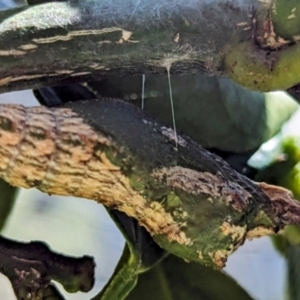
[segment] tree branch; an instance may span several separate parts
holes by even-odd
[[[257,0],[249,0],[226,2],[220,0],[200,1],[189,0],[159,1],[154,0],[106,1],[88,0],[90,1],[72,1],[68,3],[57,2],[19,8],[7,11],[0,11],[0,92],[29,88],[70,83],[76,81],[83,81],[102,78],[106,76],[148,73],[166,73],[166,69],[172,65],[171,73],[191,73],[202,72],[218,75],[229,75],[235,78],[238,71],[230,54],[241,43],[248,42],[246,51],[242,50],[241,55],[251,52],[251,58],[257,64],[267,64],[274,61],[276,54],[266,57],[266,51],[260,51],[255,45],[255,26],[253,26],[256,12],[270,7]],[[255,74],[243,84],[252,86],[256,79]],[[265,87],[255,84],[256,89],[266,89],[274,87],[269,85]]]
[[[227,258],[246,239],[275,232],[287,224],[299,224],[300,206],[286,190],[255,183],[235,171],[223,160],[207,151],[185,136],[178,137],[178,150],[175,146],[176,137],[171,129],[162,126],[145,112],[127,103],[109,98],[95,101],[79,101],[66,104],[61,108],[47,108],[43,107],[25,108],[21,106],[7,105],[0,106],[0,176],[13,185],[28,188],[35,187],[50,194],[69,195],[93,199],[111,208],[117,209],[138,220],[139,224],[145,227],[159,245],[168,251],[189,260],[200,261],[220,268],[224,266]]]

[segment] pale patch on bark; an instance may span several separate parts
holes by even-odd
[[[177,144],[181,146],[182,147],[186,147],[187,143],[182,137],[176,135],[173,129],[162,126],[160,129],[161,129],[161,133],[165,136],[168,137],[169,141],[173,142],[177,141]]]
[[[248,22],[240,22],[238,23],[237,24],[238,27],[243,27],[248,26]]]
[[[288,20],[296,18],[296,15],[293,13],[287,17]]]
[[[10,76],[2,78],[0,80],[0,86],[6,85],[7,84],[11,81],[12,77]]]
[[[111,42],[113,41],[105,40],[103,41],[101,41],[97,42],[98,45],[109,44],[113,43]]]
[[[202,261],[203,261],[203,257],[204,258],[202,253],[203,252],[199,250],[197,251],[199,259]]]
[[[109,28],[97,29],[78,30],[70,31],[65,35],[58,35],[49,37],[41,38],[35,38],[31,40],[34,42],[40,44],[53,43],[59,41],[68,41],[74,38],[75,37],[85,36],[94,35],[100,35],[118,31],[123,32],[123,29],[118,27],[113,27]]]
[[[201,195],[206,197],[208,201],[213,202],[220,200],[229,205],[241,213],[247,207],[251,194],[235,182],[226,181],[220,173],[214,174],[207,172],[199,172],[191,169],[175,166],[174,167],[157,169],[153,171],[152,176],[157,178],[162,181],[165,180],[167,185],[171,187],[183,190],[194,195]]]
[[[293,37],[294,42],[295,41],[299,41],[300,39],[300,35],[296,35],[294,36]]]
[[[30,50],[36,49],[38,46],[33,44],[24,44],[26,45],[22,45],[18,47],[19,49],[27,51]]]
[[[270,0],[260,0],[258,1],[264,4],[269,4],[270,2]]]
[[[273,21],[269,18],[267,18],[263,23],[261,33],[256,37],[258,41],[263,48],[269,47],[273,49],[277,49],[281,47],[290,43],[291,41],[285,39],[277,35],[274,29]]]
[[[287,19],[291,19],[296,18],[296,17],[295,13],[297,8],[295,6],[292,10],[291,8],[291,13],[287,18]]]
[[[70,74],[74,72],[74,70],[66,70],[68,69],[64,70],[63,69],[61,70],[55,70],[55,73],[60,74]]]
[[[221,224],[221,229],[222,233],[226,236],[230,235],[234,243],[238,242],[238,243],[243,241],[246,233],[246,225],[244,226],[237,226],[230,224],[227,222],[223,222],[222,226]]]
[[[253,229],[248,231],[246,235],[246,238],[250,240],[254,239],[255,238],[259,238],[265,236],[274,234],[274,228],[268,228],[261,226],[259,226]]]
[[[137,41],[130,40],[130,36],[131,37],[133,33],[131,31],[123,30],[122,32],[122,36],[117,43],[122,44],[120,43],[127,42],[139,42]]]
[[[109,207],[115,208],[138,220],[140,225],[145,227],[153,235],[163,235],[171,241],[190,246],[192,242],[181,229],[183,225],[176,222],[170,213],[167,213],[161,203],[148,201],[131,187],[129,179],[123,175],[119,167],[113,164],[102,149],[111,146],[110,137],[97,133],[70,109],[51,109],[44,107],[27,108],[17,105],[0,105],[0,177],[12,185],[27,188],[35,187],[48,194],[69,195],[95,200]]]
[[[105,68],[106,67],[98,63],[94,63],[90,65],[89,66],[89,67],[96,70],[100,70]]]
[[[91,74],[91,72],[79,72],[75,73],[73,73],[69,76],[81,76]]]
[[[44,77],[46,75],[44,74],[37,74],[35,75],[24,75],[16,77],[12,77],[10,81],[12,82],[17,81],[24,80],[28,80],[36,78]]]
[[[182,55],[178,54],[171,54],[168,56],[159,60],[149,60],[148,63],[150,65],[158,67],[167,68],[165,69],[171,68],[172,64],[178,62],[188,60],[192,59],[191,58],[191,54],[193,54],[193,53],[192,49],[190,49],[186,51],[186,53]]]
[[[0,56],[19,56],[27,54],[25,53],[27,52],[15,49],[11,49],[9,50],[0,50]]]
[[[180,39],[180,34],[178,31],[174,36],[173,40],[175,43],[179,43]]]
[[[235,250],[231,244],[228,249],[218,250],[215,252],[209,252],[208,254],[209,256],[217,267],[220,269],[225,267],[225,264],[229,255]]]

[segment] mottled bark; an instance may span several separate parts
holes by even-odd
[[[266,90],[291,87],[299,82],[299,72],[295,72],[297,67],[298,39],[293,26],[290,31],[284,27],[284,32],[288,31],[284,38],[275,32],[271,14],[277,1],[239,0],[229,1],[213,0],[205,1],[189,0],[155,1],[157,0],[103,1],[90,0],[86,1],[57,2],[20,8],[0,12],[0,92],[21,89],[62,84],[70,82],[97,79],[112,75],[123,75],[147,73],[166,73],[167,68],[171,67],[171,73],[189,73],[204,72],[209,74],[229,76],[246,86],[258,90]],[[276,18],[276,30],[283,26]]]
[[[79,258],[69,257],[59,254],[51,252],[47,245],[40,242],[23,243],[10,240],[0,236],[0,257],[1,261],[0,272],[9,278],[16,295],[17,299],[44,299],[48,298],[59,299],[64,299],[62,296],[58,297],[54,297],[58,292],[56,288],[51,283],[52,279],[62,284],[65,289],[70,292],[76,292],[78,291],[87,292],[91,290],[94,284],[94,269],[95,265],[93,259],[87,256]]]
[[[65,104],[63,108],[50,108],[40,107],[27,109],[21,106],[0,105],[0,176],[11,184],[27,188],[35,187],[50,194],[71,195],[95,200],[111,208],[117,209],[138,220],[139,224],[145,227],[159,245],[168,251],[189,260],[199,261],[220,268],[224,266],[227,258],[245,239],[272,233],[289,223],[300,224],[300,206],[287,190],[264,184],[257,184],[236,172],[223,160],[207,151],[185,136],[177,136],[172,130],[161,125],[145,112],[129,104],[117,100],[103,99],[91,102],[82,101]]]

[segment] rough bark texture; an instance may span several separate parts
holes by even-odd
[[[300,206],[286,190],[263,184],[258,185],[231,169],[226,162],[202,148],[187,137],[177,137],[172,130],[158,124],[151,116],[131,105],[118,100],[103,99],[91,102],[83,101],[69,103],[60,108],[47,108],[43,107],[29,108],[13,105],[0,105],[0,176],[11,184],[27,188],[35,187],[50,194],[71,195],[93,199],[111,208],[117,209],[138,220],[139,224],[145,227],[159,245],[168,251],[189,260],[200,261],[220,268],[224,266],[227,257],[246,239],[275,232],[286,224],[293,223],[299,224]]]
[[[220,0],[189,0],[155,1],[157,0],[103,1],[90,0],[86,1],[57,2],[20,8],[7,11],[0,11],[0,92],[96,79],[112,75],[122,75],[148,73],[166,73],[166,69],[170,67],[172,73],[190,73],[203,72],[211,74],[228,76],[245,86],[256,90],[265,91],[277,89],[286,89],[299,83],[299,15],[298,1],[271,0],[267,1],[249,0],[234,0],[225,2]]]
[[[260,27],[259,35],[265,35],[264,18],[258,18],[262,11],[265,18],[272,8],[269,2],[263,3],[257,0],[237,0],[231,1],[211,0],[207,1],[187,0],[158,1],[154,0],[104,1],[88,1],[72,1],[68,3],[57,2],[14,9],[0,12],[0,92],[20,89],[62,84],[70,82],[97,79],[110,75],[122,75],[148,73],[166,73],[166,69],[172,66],[171,73],[191,73],[202,72],[218,75],[230,75],[236,79],[239,68],[235,67],[236,63],[230,54],[233,50],[238,49],[240,55],[250,56],[251,68],[247,68],[245,76],[250,77],[244,84],[259,89],[264,87],[253,83],[260,77],[250,69],[256,64],[267,67],[276,61],[279,54],[257,48],[257,31]],[[245,49],[240,50],[241,45],[247,45]],[[264,89],[272,88],[268,84]],[[278,41],[276,49],[280,47]],[[295,42],[293,37],[290,42]]]

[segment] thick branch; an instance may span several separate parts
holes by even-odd
[[[159,1],[153,0],[129,1],[109,0],[99,1],[94,0],[74,1],[67,3],[50,3],[0,12],[0,92],[90,80],[112,75],[122,75],[148,73],[166,73],[166,69],[171,66],[171,73],[190,73],[203,72],[211,74],[228,76],[248,88],[263,91],[278,89],[286,89],[299,83],[300,50],[298,28],[299,18],[296,0],[286,5],[284,0],[263,1],[255,0],[232,1],[212,0],[207,1],[185,0]]]
[[[261,5],[259,0],[249,0],[226,2],[219,0],[202,1],[190,0],[158,1],[154,0],[104,1],[73,1],[69,3],[61,3],[57,2],[0,12],[0,92],[60,84],[118,74],[166,73],[166,68],[172,66],[171,71],[175,73],[193,73],[201,71],[213,74],[225,74],[233,68],[231,64],[226,67],[223,63],[228,53],[243,41],[252,41],[254,13]]]
[[[210,153],[186,137],[177,137],[172,130],[158,124],[151,116],[131,105],[118,100],[103,99],[95,101],[82,101],[66,104],[64,108],[49,109],[44,107],[26,108],[21,106],[7,105],[0,106],[0,176],[13,185],[29,188],[34,187],[51,194],[70,195],[93,199],[109,207],[117,209],[138,220],[164,249],[186,259],[199,261],[219,267],[223,267],[228,255],[248,238],[275,232],[286,224],[299,224],[300,205],[291,199],[283,188],[273,194],[274,188],[266,185],[258,185],[231,169],[228,164],[218,157]]]

